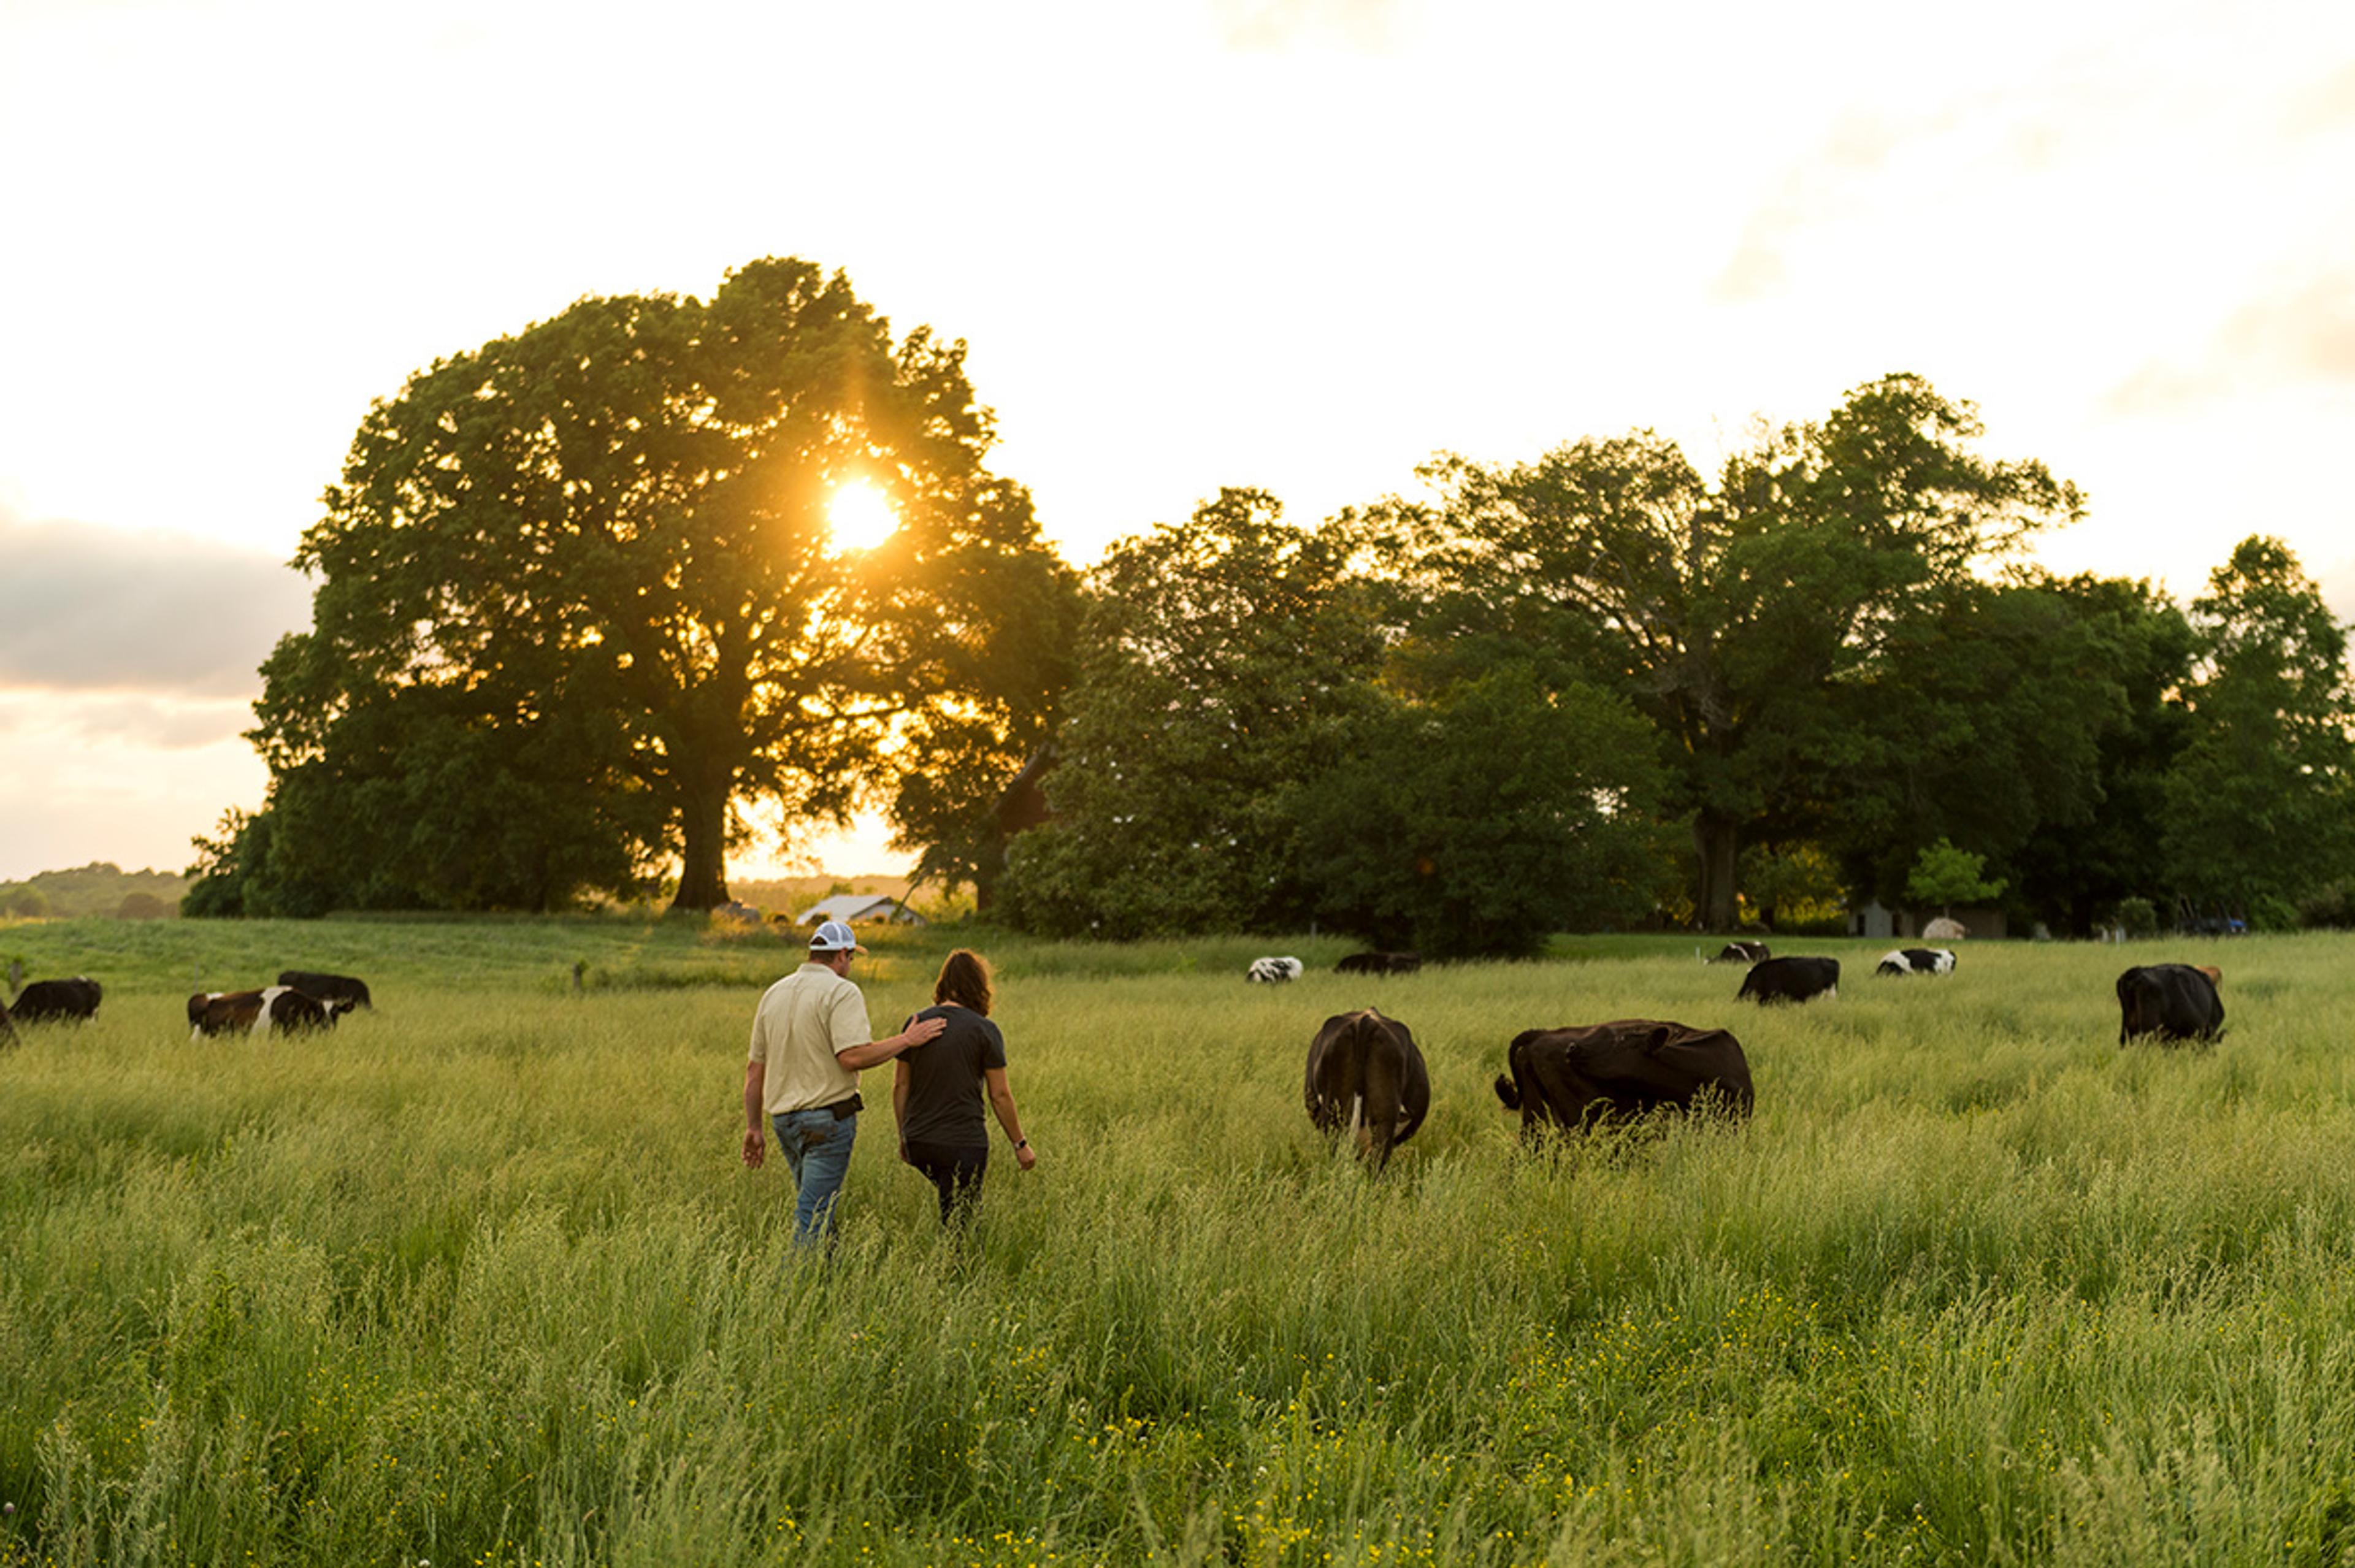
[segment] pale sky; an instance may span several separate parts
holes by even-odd
[[[1577,437],[1657,427],[1708,470],[1752,421],[1817,418],[1858,382],[1907,369],[1981,407],[1992,454],[2039,457],[2088,491],[2093,516],[2043,548],[2053,567],[2158,578],[2186,599],[2247,533],[2286,537],[2344,616],[2355,616],[2355,496],[2340,473],[2355,431],[2355,5],[2335,4],[1552,5],[1395,0],[1129,0],[1124,4],[345,4],[266,0],[0,0],[0,879],[98,859],[177,869],[227,806],[259,805],[267,775],[244,741],[260,657],[307,618],[309,587],[283,566],[367,407],[418,368],[603,293],[709,293],[731,266],[775,253],[841,269],[892,322],[968,340],[973,380],[1001,420],[996,467],[1032,487],[1045,528],[1077,562],[1232,484],[1269,488],[1303,522],[1412,486],[1413,465],[1440,448],[1509,462]],[[845,874],[897,865],[874,831],[796,847]]]

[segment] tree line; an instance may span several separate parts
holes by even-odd
[[[1655,432],[1577,440],[1521,464],[1436,457],[1423,489],[1295,527],[1272,495],[1234,487],[1073,571],[1041,540],[1026,491],[986,467],[995,431],[964,373],[964,345],[892,333],[839,275],[773,259],[734,272],[709,300],[603,298],[427,370],[370,411],[295,563],[318,578],[313,625],[271,656],[253,737],[272,770],[269,802],[200,844],[189,913],[316,913],[334,907],[558,908],[591,894],[637,896],[675,864],[677,908],[716,906],[751,801],[812,824],[879,801],[928,879],[972,883],[993,916],[1043,933],[1104,936],[1323,926],[1439,955],[1528,952],[1552,930],[1670,923],[1721,931],[1838,898],[1901,903],[1927,853],[1968,856],[2019,917],[2084,933],[2136,900],[2279,923],[2336,918],[2355,864],[2355,762],[2345,632],[2287,548],[2254,535],[2181,606],[2144,580],[2044,572],[2028,555],[2038,536],[2082,516],[2083,497],[2039,462],[1987,457],[1975,409],[1908,375],[1862,384],[1819,421],[1759,428],[1710,475]],[[835,548],[823,517],[833,487],[856,477],[890,496],[901,527],[872,550]]]

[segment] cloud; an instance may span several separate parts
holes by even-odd
[[[2245,302],[2185,361],[2158,360],[2144,364],[2114,389],[2105,401],[2110,412],[2129,415],[2168,413],[2267,384],[2292,381],[2355,384],[2355,266],[2340,265]]]
[[[257,667],[282,635],[307,625],[310,588],[301,576],[263,553],[188,536],[134,532],[63,522],[27,523],[0,510],[0,688],[238,699],[259,690]]]
[[[2302,377],[2331,380],[2355,380],[2355,268],[2346,268],[2317,277],[2282,296],[2255,300],[2235,314],[2219,335],[2219,349],[2224,356]]]
[[[2036,105],[2014,95],[1977,94],[1926,110],[1890,112],[1858,107],[1840,114],[1808,154],[1794,162],[1747,217],[1710,291],[1721,301],[1740,304],[1782,292],[1793,274],[1791,256],[1815,236],[1863,225],[1881,227],[1936,200],[1934,195],[1995,171],[2006,177],[2039,174],[2064,159],[2073,140]]]
[[[1209,0],[1213,20],[1226,47],[1243,51],[1273,51],[1310,40],[1336,40],[1351,48],[1378,53],[1392,46],[1407,8],[1407,0]]]
[[[258,806],[267,791],[268,771],[253,749],[234,736],[251,718],[234,701],[188,703],[47,693],[0,693],[0,741],[9,763],[0,773],[0,879],[16,880],[44,869],[108,859],[121,865],[176,869],[190,862],[190,837],[212,832],[228,805]]]
[[[2293,135],[2328,133],[2355,123],[2355,64],[2349,64],[2295,97],[2286,115],[2286,129]]]
[[[147,751],[181,752],[233,741],[255,722],[250,703],[235,699],[185,699],[133,694],[0,691],[0,735],[28,738],[41,744],[93,745],[118,741]]]

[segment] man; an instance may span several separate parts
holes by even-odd
[[[938,1017],[915,1022],[900,1035],[874,1042],[862,994],[847,977],[854,957],[864,951],[847,924],[824,922],[810,940],[808,961],[764,992],[753,1021],[744,1090],[746,1122],[741,1155],[747,1167],[760,1168],[765,1159],[764,1110],[791,1167],[798,1188],[794,1240],[797,1245],[814,1245],[833,1233],[835,1204],[848,1168],[860,1107],[858,1073],[937,1037],[946,1026]]]

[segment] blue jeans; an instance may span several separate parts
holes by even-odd
[[[772,1115],[772,1125],[798,1185],[794,1240],[797,1246],[813,1246],[832,1237],[835,1204],[848,1170],[857,1129],[857,1115],[837,1119],[830,1110],[817,1109]]]

